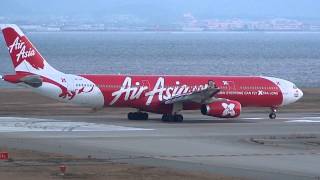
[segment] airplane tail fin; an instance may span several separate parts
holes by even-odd
[[[25,72],[35,74],[51,74],[57,72],[59,72],[49,65],[30,41],[17,25],[13,24],[1,24],[0,27],[3,33],[4,38],[10,54],[14,68],[16,73]]]

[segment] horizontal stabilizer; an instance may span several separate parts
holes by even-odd
[[[29,75],[31,76],[26,76],[20,79],[21,82],[23,82],[28,85],[32,87],[37,88],[41,86],[42,86],[42,78],[41,80],[40,76],[36,75]]]
[[[24,75],[16,74],[14,75],[5,75],[1,78],[4,80],[11,83],[24,83],[32,87],[37,88],[41,86],[42,86],[42,82],[43,82],[42,78],[38,75]]]

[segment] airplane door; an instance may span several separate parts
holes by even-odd
[[[75,89],[74,85],[73,81],[74,82],[72,79],[65,76],[63,77],[61,77],[61,84],[65,87],[66,87],[68,91],[74,91],[74,87]]]
[[[234,81],[224,81],[226,80],[222,81],[223,86],[225,86],[227,90],[235,90],[236,89]]]
[[[68,88],[68,81],[67,77],[61,77],[60,80],[61,85],[67,88]]]
[[[210,80],[208,82],[208,86],[212,88],[217,88],[217,86],[215,82],[216,81]]]

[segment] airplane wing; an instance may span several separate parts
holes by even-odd
[[[221,90],[216,87],[212,86],[208,86],[207,88],[202,90],[189,93],[182,94],[174,96],[163,102],[166,104],[170,104],[188,102],[193,102],[203,104],[208,104],[212,102],[226,100],[222,98],[219,98],[213,97]]]

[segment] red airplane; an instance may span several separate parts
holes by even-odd
[[[277,78],[261,76],[191,76],[165,75],[87,75],[80,75],[66,74],[55,69],[45,60],[20,29],[19,27],[13,24],[0,25],[15,69],[15,74],[0,76],[5,81],[27,87],[40,94],[58,100],[95,108],[110,107],[129,107],[137,109],[137,111],[128,113],[128,119],[133,120],[147,120],[148,116],[147,112],[162,114],[162,121],[170,121],[179,122],[183,121],[182,110],[199,110],[204,115],[222,118],[234,118],[240,115],[242,107],[266,107],[271,108],[270,118],[275,120],[277,108],[297,101],[303,96],[303,92],[299,89],[291,82]]]

